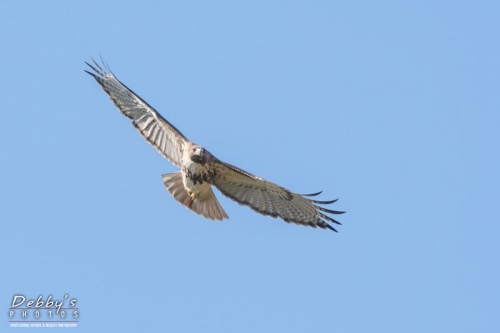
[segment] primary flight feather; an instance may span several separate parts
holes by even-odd
[[[332,204],[338,200],[322,201],[314,200],[307,198],[319,195],[321,192],[303,195],[295,193],[287,189],[219,160],[204,148],[190,141],[176,128],[165,119],[152,107],[140,97],[117,79],[106,64],[100,65],[92,59],[94,65],[86,63],[93,71],[86,71],[98,82],[124,116],[129,118],[142,136],[173,164],[180,167],[180,171],[161,175],[165,186],[173,197],[187,208],[211,220],[222,220],[229,217],[219,203],[212,190],[211,185],[219,189],[222,194],[241,204],[245,205],[262,214],[281,218],[287,222],[337,231],[330,223],[341,224],[327,214],[343,214],[344,212],[327,209],[319,205]]]

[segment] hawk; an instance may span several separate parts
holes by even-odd
[[[327,209],[318,205],[332,204],[338,200],[321,201],[309,199],[323,193],[297,194],[287,189],[220,160],[203,147],[196,144],[188,139],[144,100],[117,79],[106,63],[99,64],[93,59],[94,66],[86,62],[93,72],[85,71],[97,81],[123,115],[131,119],[134,126],[145,139],[163,156],[182,170],[161,175],[164,185],[175,199],[187,208],[208,219],[217,220],[229,218],[215,196],[211,186],[215,186],[223,195],[262,214],[275,218],[279,217],[287,222],[337,231],[330,223],[341,224],[326,214],[343,214],[344,212]]]

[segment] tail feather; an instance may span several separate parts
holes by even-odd
[[[187,208],[209,219],[216,220],[222,220],[225,218],[229,218],[228,216],[221,206],[210,187],[204,192],[199,194],[197,198],[193,200],[184,187],[181,171],[173,173],[165,174],[161,175],[164,182],[164,185],[175,199]]]

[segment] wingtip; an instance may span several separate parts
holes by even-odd
[[[303,196],[309,197],[316,196],[322,193],[324,191],[320,191],[315,193],[309,194],[300,194]]]
[[[324,224],[326,225],[318,225],[321,227],[325,228],[325,227],[330,230],[334,232],[338,233],[337,229],[336,229],[329,224],[327,223]]]
[[[338,199],[330,200],[326,201],[312,200],[308,199],[312,202],[318,204],[332,204],[338,201]]]
[[[91,68],[98,76],[104,77],[109,74],[113,74],[109,66],[103,59],[101,54],[99,54],[100,56],[101,64],[98,63],[91,55],[90,57],[92,64],[86,61],[85,60],[85,64]],[[88,72],[87,72],[87,73],[91,74]]]
[[[83,71],[95,78],[97,77],[96,74],[86,70]]]

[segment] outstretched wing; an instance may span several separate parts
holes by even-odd
[[[138,130],[141,135],[151,144],[166,158],[175,165],[180,166],[182,161],[182,156],[185,145],[189,142],[185,136],[165,119],[152,107],[140,97],[118,80],[111,71],[108,66],[104,64],[101,66],[92,59],[96,67],[86,63],[94,72],[85,71],[96,79],[113,102],[125,116],[131,119],[133,124]]]
[[[271,216],[275,218],[279,217],[288,222],[338,231],[326,222],[330,222],[341,225],[340,223],[326,214],[342,214],[345,212],[330,210],[319,206],[316,204],[332,204],[338,200],[324,201],[320,201],[308,199],[307,197],[319,195],[321,192],[306,195],[297,194],[277,185],[224,162],[219,161],[213,164],[216,171],[214,179],[212,183],[226,196],[236,201],[241,204],[245,205],[262,214]]]

